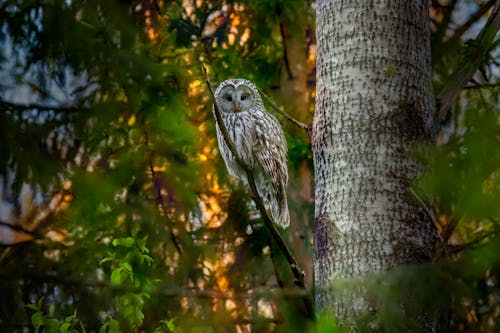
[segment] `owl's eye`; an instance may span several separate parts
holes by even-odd
[[[228,95],[227,97],[226,95],[226,100],[230,102],[232,101],[232,97]]]
[[[241,97],[241,101],[242,101],[246,100],[247,96],[246,95],[242,95]]]

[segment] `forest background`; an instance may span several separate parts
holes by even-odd
[[[0,329],[7,332],[44,329],[48,331],[157,332],[268,332],[331,331],[338,328],[333,318],[311,319],[313,212],[312,157],[307,129],[314,113],[316,52],[313,1],[243,1],[124,1],[2,0],[0,4],[0,274]],[[477,60],[477,38],[496,1],[434,0],[431,7],[433,86],[437,96],[456,70],[474,63],[478,68],[440,126],[432,169],[414,188],[419,197],[433,197],[445,256],[425,267],[426,274],[411,278],[412,270],[398,272],[421,287],[418,301],[422,307],[446,304],[449,331],[495,332],[500,329],[499,195],[500,189],[499,44],[498,37]],[[226,78],[243,77],[252,80],[262,90],[267,109],[279,119],[285,130],[289,151],[291,228],[282,233],[305,272],[306,290],[296,285],[285,259],[258,214],[247,191],[228,176],[217,150],[210,98],[201,67],[205,66],[213,86]],[[389,327],[401,319],[393,308],[383,319]],[[397,289],[377,295],[390,307]],[[282,114],[285,110],[295,121]]]

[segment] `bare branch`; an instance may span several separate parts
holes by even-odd
[[[260,94],[265,98],[267,102],[271,107],[273,109],[277,112],[282,115],[288,120],[299,127],[307,131],[310,138],[311,125],[307,125],[297,120],[280,108],[274,104],[270,97],[264,92],[263,91],[259,89]]]
[[[19,225],[14,225],[7,222],[1,221],[0,222],[0,226],[9,228],[16,232],[18,232],[28,234],[36,238],[40,238],[41,236],[37,233],[33,231],[28,230],[23,227]]]
[[[500,0],[497,0],[488,21],[474,42],[475,48],[469,58],[471,60],[456,70],[451,76],[447,84],[437,96],[436,101],[438,119],[443,120],[458,96],[460,92],[470,80],[482,62],[486,53],[488,52],[488,48],[494,39],[496,34],[500,27],[500,15],[499,11],[500,7]]]
[[[496,230],[492,230],[494,231],[488,232],[467,243],[462,244],[458,245],[447,245],[445,249],[445,252],[449,254],[456,254],[466,249],[478,244],[485,239],[496,234],[498,231]]]
[[[428,207],[420,196],[410,187],[409,190],[410,192],[419,203],[424,209],[426,214],[428,217],[433,223],[436,227],[438,225],[434,212]]]
[[[441,239],[440,240],[437,246],[433,256],[432,261],[435,262],[443,256],[446,252],[449,247],[448,242],[454,231],[458,225],[459,221],[459,219],[452,217],[450,221],[448,221],[448,222],[444,229],[440,234]]]
[[[293,74],[291,70],[288,56],[287,43],[286,34],[283,22],[280,21],[279,25],[280,29],[281,38],[283,47],[283,57],[287,74],[289,80],[294,80],[294,78]]]
[[[476,22],[487,13],[490,8],[494,5],[496,0],[491,0],[479,7],[478,11],[471,16],[469,18],[466,22],[456,29],[455,30],[453,35],[446,43],[446,44],[459,40],[462,35]]]
[[[57,107],[45,106],[37,104],[21,104],[9,102],[0,99],[0,112],[6,111],[17,112],[22,112],[34,110],[41,111],[65,112],[77,112],[82,109],[75,107]]]
[[[500,83],[488,83],[484,84],[479,84],[475,85],[465,86],[464,89],[469,90],[485,89],[492,88],[500,87]]]
[[[161,191],[162,191],[161,183],[159,184],[157,172],[155,171],[152,162],[151,157],[148,162],[148,166],[152,176],[152,184],[155,191],[157,201],[164,216],[167,217],[168,215],[168,211],[165,205]],[[170,238],[176,249],[179,254],[182,255],[182,250],[173,230],[172,223],[168,223],[167,227],[169,231]],[[145,131],[145,135],[146,145],[148,144],[149,139],[147,131]]]

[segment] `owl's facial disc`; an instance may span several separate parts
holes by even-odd
[[[228,85],[221,90],[219,96],[218,102],[220,107],[224,112],[235,113],[247,111],[251,110],[254,104],[255,98],[254,93],[249,87],[245,85],[241,85],[237,86]]]

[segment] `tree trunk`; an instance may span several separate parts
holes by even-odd
[[[436,230],[424,208],[417,203],[410,190],[411,184],[422,171],[423,165],[412,155],[416,142],[432,142],[437,124],[431,86],[430,37],[427,0],[372,0],[368,1],[316,0],[317,67],[317,97],[312,140],[315,168],[315,227],[314,268],[316,291],[316,308],[320,312],[334,307],[337,316],[344,317],[349,311],[336,301],[329,289],[332,279],[363,276],[368,273],[388,270],[404,264],[430,261],[436,242]]]

